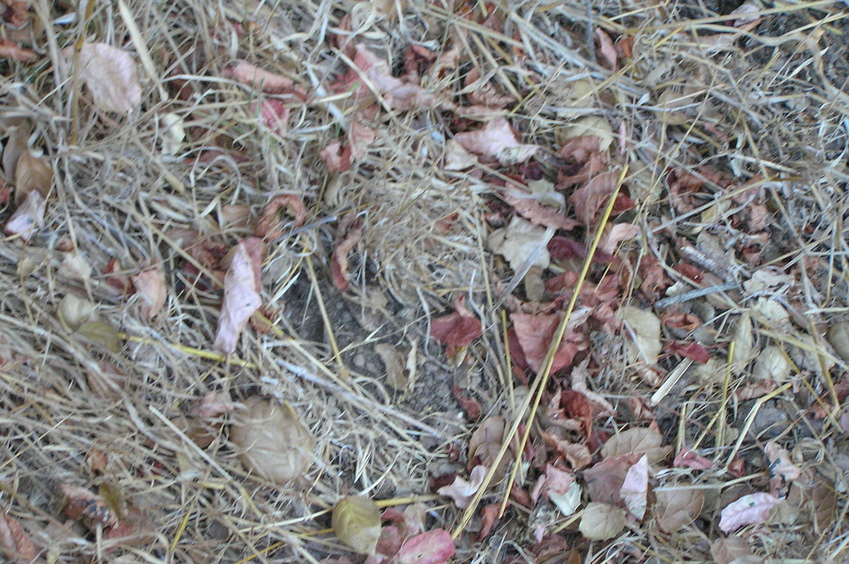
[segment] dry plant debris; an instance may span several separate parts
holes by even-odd
[[[846,228],[849,151],[849,13],[844,2],[694,2],[498,3],[452,0],[289,2],[59,2],[4,0],[0,60],[5,80],[0,91],[0,217],[5,237],[0,249],[0,553],[4,562],[215,562],[424,563],[475,562],[848,561],[849,557],[849,269]]]

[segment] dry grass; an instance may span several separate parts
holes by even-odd
[[[625,412],[628,398],[656,398],[655,416],[668,445],[699,447],[723,469],[738,454],[750,464],[744,477],[667,467],[652,477],[655,488],[697,485],[707,498],[701,524],[668,536],[647,520],[606,543],[582,541],[572,520],[556,515],[549,531],[562,528],[583,562],[708,561],[721,506],[765,485],[763,445],[777,436],[809,478],[834,492],[834,503],[813,527],[807,506],[755,530],[750,542],[761,557],[836,562],[847,559],[846,431],[841,429],[835,387],[848,366],[823,337],[827,327],[849,318],[846,218],[849,129],[849,18],[844,5],[821,1],[764,5],[758,30],[713,53],[698,38],[719,32],[733,6],[712,2],[506,3],[500,32],[457,16],[443,3],[411,1],[400,18],[368,18],[368,2],[223,2],[131,0],[95,3],[89,22],[51,23],[71,8],[34,0],[34,17],[46,24],[36,64],[3,63],[2,114],[33,121],[33,145],[45,150],[57,174],[44,228],[28,244],[9,238],[0,245],[0,506],[21,522],[46,562],[316,562],[329,555],[353,557],[329,531],[328,509],[347,492],[399,504],[426,501],[429,527],[455,530],[463,514],[446,499],[431,496],[431,478],[462,467],[449,460],[449,445],[463,453],[474,425],[465,423],[450,390],[457,385],[480,400],[485,412],[519,420],[498,297],[512,274],[487,249],[491,181],[507,171],[450,172],[440,166],[453,125],[450,113],[427,108],[409,112],[382,111],[372,123],[379,137],[350,172],[330,174],[317,154],[349,129],[352,111],[328,86],[350,66],[328,40],[343,16],[357,7],[365,23],[352,40],[369,42],[397,69],[411,42],[440,53],[450,47],[450,31],[462,30],[466,66],[424,85],[429,91],[463,93],[462,73],[473,67],[516,101],[506,113],[524,141],[542,146],[539,162],[554,162],[565,122],[594,114],[623,129],[631,145],[616,163],[630,166],[625,183],[638,206],[627,218],[644,229],[628,250],[633,258],[654,255],[670,266],[684,258],[720,278],[727,273],[710,257],[682,257],[676,238],[704,244],[706,233],[732,251],[758,244],[763,254],[755,266],[735,264],[730,287],[680,303],[710,311],[714,376],[682,367],[672,354],[661,366],[681,379],[658,393],[625,365],[619,339],[600,340],[593,354],[600,368],[589,384]],[[270,246],[263,272],[263,304],[284,310],[268,334],[247,330],[233,359],[211,352],[220,303],[216,290],[193,288],[181,267],[187,252],[168,234],[185,227],[229,248],[252,231],[227,220],[228,205],[248,206],[255,214],[277,193],[300,194],[309,206],[308,226]],[[257,393],[290,402],[316,438],[315,463],[302,479],[279,488],[245,471],[228,442],[227,425],[214,426],[215,440],[202,450],[178,423],[198,400],[212,390],[227,391],[236,402]],[[144,88],[142,107],[124,118],[97,110],[59,65],[59,51],[83,36],[125,48],[136,55]],[[773,217],[766,241],[752,237],[731,220],[749,205],[710,181],[690,211],[680,212],[670,201],[664,176],[671,167],[693,170],[705,164],[745,182],[759,174]],[[236,57],[286,76],[315,94],[311,104],[292,104],[288,133],[283,138],[260,124],[252,107],[258,93],[223,77],[223,70]],[[754,317],[753,356],[766,345],[782,346],[794,363],[793,375],[764,400],[734,402],[734,392],[751,383],[749,372],[725,369],[736,325],[745,310]],[[124,513],[141,512],[137,542],[117,547],[62,515],[61,483],[98,490]],[[529,512],[515,505],[484,542],[459,535],[457,562],[534,561]],[[428,336],[428,322],[465,294],[486,330],[458,368]],[[169,290],[166,308],[151,321],[140,318],[138,297],[120,298],[108,289],[102,273],[112,257],[131,275],[152,264],[165,268]],[[59,302],[69,293],[98,303],[98,319],[121,334],[121,345],[113,351],[66,329],[56,315]],[[359,216],[364,235],[352,257],[352,287],[343,298],[329,280],[335,221],[352,211]],[[598,63],[592,38],[595,27],[634,38],[634,56],[613,73]],[[386,385],[373,345],[388,342],[410,354],[410,389],[397,391]],[[741,283],[771,264],[799,274],[789,287],[746,293]],[[188,136],[176,158],[162,155],[161,116],[167,112],[183,116]],[[785,305],[795,313],[792,332],[778,327],[754,304],[760,296]],[[657,100],[668,88],[695,93],[680,124]],[[597,422],[610,434],[630,422],[624,415]],[[588,80],[593,89],[576,102],[569,89],[578,80]],[[829,416],[816,421],[806,410],[827,403]],[[491,503],[504,499],[504,482],[485,493]],[[643,300],[634,278],[625,301]],[[68,266],[76,258],[91,270],[81,275]],[[90,461],[101,452],[108,462],[95,472]],[[732,135],[726,143],[711,131]]]

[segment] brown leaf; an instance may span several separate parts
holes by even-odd
[[[436,318],[431,321],[430,335],[441,343],[449,345],[449,356],[459,348],[466,347],[483,335],[482,325],[479,319],[465,307],[466,295],[460,295],[455,301],[455,312],[446,316]]]
[[[11,564],[28,564],[36,558],[36,551],[33,544],[17,520],[12,517],[7,513],[2,513],[0,516],[0,554],[8,558]]]
[[[103,497],[93,493],[87,489],[63,483],[60,488],[68,500],[64,509],[65,515],[73,520],[80,521],[90,529],[95,530],[99,524],[106,528],[115,526],[118,522],[118,517]]]
[[[376,503],[372,500],[363,496],[351,495],[339,501],[334,508],[332,514],[332,527],[336,536],[356,552],[362,554],[374,555],[381,532],[381,520],[380,511]]]
[[[639,454],[627,454],[618,456],[606,458],[589,469],[584,470],[583,474],[585,479],[588,493],[591,500],[616,505],[621,505],[620,491],[630,468],[643,457]]]
[[[608,69],[615,72],[618,68],[618,55],[613,42],[608,34],[600,28],[596,28],[596,51],[602,65],[603,66]]]
[[[506,118],[498,117],[486,123],[482,129],[476,131],[457,133],[453,139],[470,152],[497,159],[501,164],[510,165],[521,163],[526,161],[535,154],[539,147],[535,145],[525,145],[520,143]]]
[[[702,491],[694,488],[674,487],[676,488],[655,490],[657,502],[657,521],[661,530],[671,534],[676,533],[693,522],[701,513],[704,502],[704,495]]]
[[[294,194],[283,194],[275,197],[270,201],[266,205],[263,209],[260,217],[255,229],[255,235],[266,240],[275,240],[279,238],[283,235],[278,218],[278,214],[281,209],[285,207],[295,215],[293,227],[295,230],[306,222],[307,215],[307,211],[302,198]]]
[[[487,444],[494,444],[500,447],[502,443],[502,439],[505,426],[505,422],[503,418],[499,416],[491,416],[483,421],[473,433],[469,443],[468,458],[470,462],[479,456],[479,451],[481,446]],[[491,460],[482,460],[483,464],[488,464],[492,462]]]
[[[331,262],[332,278],[335,285],[339,291],[344,293],[347,289],[349,284],[348,273],[349,264],[348,255],[353,248],[358,244],[362,237],[362,230],[355,215],[352,213],[345,216],[341,222],[337,231],[336,240]]]
[[[293,80],[278,74],[269,72],[243,60],[236,60],[223,70],[223,75],[268,94],[293,94],[302,101],[306,100],[308,96],[305,90],[295,85]]]
[[[104,43],[85,43],[80,51],[78,62],[80,66],[79,77],[87,86],[95,105],[105,111],[123,113],[128,113],[140,105],[142,91],[138,81],[135,62],[127,52]],[[67,63],[73,59],[74,48],[72,45],[61,52]]]
[[[216,418],[233,411],[235,407],[230,400],[230,396],[226,392],[216,391],[211,391],[204,396],[197,405],[195,405],[189,413],[189,417],[208,419]]]
[[[260,273],[263,252],[263,243],[261,239],[253,237],[242,240],[238,243],[224,281],[224,296],[220,313],[214,348],[227,354],[234,353],[240,335],[248,321],[261,305],[259,292],[261,284]]]
[[[510,317],[523,352],[529,366],[534,372],[539,373],[542,368],[543,362],[562,318],[561,314],[542,314],[536,315],[521,313],[512,313]],[[587,346],[582,337],[567,330],[556,351],[550,373],[554,373],[571,364],[576,354]]]
[[[4,233],[9,236],[18,236],[24,241],[28,241],[37,231],[43,224],[47,202],[38,191],[33,190],[27,196],[7,222],[4,228]]]
[[[770,493],[777,497],[785,497],[790,484],[793,480],[797,480],[801,475],[801,470],[791,462],[789,452],[774,440],[768,442],[764,448],[764,451],[767,456],[770,463],[769,467],[770,475]]]
[[[662,436],[656,428],[651,427],[627,429],[613,436],[604,445],[601,452],[605,458],[631,454],[647,454],[649,464],[654,464],[666,458],[670,451],[670,447],[661,447],[662,441]]]
[[[438,495],[446,496],[452,498],[456,507],[464,509],[468,506],[472,498],[480,488],[489,469],[487,466],[480,465],[473,467],[468,481],[458,475],[450,485],[441,487],[437,490]]]
[[[32,191],[36,191],[46,200],[49,195],[53,182],[53,169],[45,156],[38,156],[31,150],[25,150],[20,154],[15,167],[15,204],[20,205]]]
[[[568,199],[574,208],[577,219],[583,223],[589,225],[593,223],[596,217],[603,207],[607,204],[617,185],[619,174],[615,172],[608,172],[597,175],[584,186],[575,191]]]
[[[523,191],[516,190],[504,193],[504,200],[516,210],[516,212],[532,222],[533,224],[557,229],[570,230],[580,225],[577,221],[566,217],[560,210],[542,204],[530,194]]]
[[[160,266],[152,269],[145,270],[131,277],[132,283],[135,289],[136,294],[140,296],[142,303],[140,307],[140,312],[143,319],[151,319],[157,315],[164,305],[167,298],[167,286],[164,272]]]
[[[626,516],[625,511],[612,505],[596,502],[590,502],[584,510],[579,527],[581,534],[588,540],[605,540],[613,538],[623,530],[626,522]]]
[[[29,49],[23,48],[13,41],[5,39],[0,39],[0,57],[20,62],[34,62],[38,57],[36,53]]]

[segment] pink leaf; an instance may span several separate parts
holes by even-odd
[[[645,514],[647,504],[648,474],[649,465],[647,456],[643,455],[638,461],[629,468],[627,472],[620,490],[620,498],[624,501],[629,512],[639,520],[642,520]]]
[[[362,124],[358,119],[352,120],[348,134],[348,141],[352,160],[358,160],[366,155],[368,146],[372,144],[376,138],[376,132],[372,129]]]
[[[80,67],[79,76],[86,85],[96,106],[105,111],[124,113],[130,112],[140,104],[142,91],[138,81],[135,62],[127,52],[104,43],[85,43],[80,51],[78,60]],[[63,49],[62,54],[67,62],[73,58],[74,46]]]
[[[490,121],[480,130],[455,134],[454,140],[470,152],[485,156],[493,157],[503,164],[510,165],[525,162],[537,152],[538,146],[521,144],[506,118],[499,117]]]
[[[5,513],[0,513],[0,552],[4,556],[9,558],[8,562],[15,564],[27,564],[36,559],[36,551],[33,544],[17,520]]]
[[[619,175],[615,172],[607,172],[598,175],[581,188],[577,190],[570,196],[569,200],[575,210],[575,215],[582,223],[587,224],[592,223],[596,216],[607,203],[610,197],[615,190]]]
[[[561,211],[552,207],[541,204],[529,194],[517,191],[506,193],[503,196],[505,201],[509,204],[521,215],[533,223],[533,224],[557,229],[570,230],[581,224],[572,218],[567,218]]]
[[[5,234],[9,236],[18,236],[24,241],[28,241],[43,224],[46,207],[46,201],[37,190],[33,190],[27,195],[25,199],[9,219],[4,229]]]
[[[708,470],[713,468],[713,462],[691,450],[684,448],[675,457],[673,463],[673,467],[684,467],[696,470]]]
[[[618,67],[617,60],[618,56],[613,42],[607,33],[600,28],[596,28],[597,53],[600,57],[602,66],[603,66],[610,70],[615,72]]]
[[[351,169],[351,153],[350,144],[343,148],[342,143],[338,141],[334,141],[329,144],[319,153],[319,157],[325,162],[329,172],[344,172]]]
[[[275,99],[264,99],[259,105],[259,114],[263,125],[271,130],[281,137],[285,136],[288,130],[288,121],[290,112],[289,108],[284,105],[282,101]],[[257,112],[257,102],[252,103],[252,111]]]
[[[483,334],[481,321],[465,307],[465,296],[460,296],[455,301],[455,313],[431,320],[430,335],[441,343],[446,344],[453,348],[466,347]]]
[[[254,232],[257,237],[261,237],[266,240],[273,240],[279,238],[283,235],[277,217],[280,210],[285,207],[295,215],[293,228],[297,228],[305,223],[307,216],[307,210],[301,197],[294,194],[283,194],[275,197],[266,204],[262,211],[261,215]]]
[[[196,418],[207,419],[215,418],[233,411],[235,407],[231,401],[228,393],[219,391],[211,391],[205,395],[197,405],[189,412],[189,416]]]
[[[20,62],[34,62],[38,57],[35,52],[29,49],[23,48],[13,41],[5,39],[0,39],[0,57],[9,59]]]
[[[269,94],[293,94],[302,100],[307,100],[307,93],[300,87],[295,85],[293,80],[278,74],[269,72],[243,60],[236,60],[223,71],[224,76],[245,84]]]
[[[391,109],[401,111],[407,111],[413,109],[427,109],[442,106],[448,106],[435,95],[416,84],[411,84],[392,76],[388,63],[375,55],[364,45],[358,43],[353,61],[374,88],[378,94],[382,96],[387,106]],[[369,85],[361,84],[358,89],[358,95],[362,96],[369,91]],[[355,82],[358,77],[351,77],[348,82]]]
[[[780,503],[781,499],[766,493],[756,493],[744,496],[724,508],[721,513],[719,528],[723,533],[728,533],[747,525],[763,523],[767,520],[771,509]]]
[[[393,564],[445,564],[455,553],[454,541],[449,533],[441,528],[418,535],[407,540],[393,559]]]
[[[162,308],[165,303],[167,296],[167,289],[165,275],[161,268],[156,268],[143,271],[131,277],[132,284],[143,303],[140,308],[141,316],[145,319],[152,319]]]
[[[599,245],[600,251],[609,255],[613,255],[617,249],[620,243],[637,237],[642,232],[639,226],[627,223],[619,223],[613,225],[604,235]]]
[[[482,465],[478,465],[472,470],[469,482],[457,475],[452,484],[439,488],[437,492],[439,495],[451,497],[458,508],[465,509],[469,504],[471,499],[480,488],[488,471],[488,467]]]
[[[239,241],[224,280],[224,295],[214,348],[228,354],[234,353],[240,335],[249,319],[261,305],[260,292],[260,271],[263,249],[262,239],[254,237]]]

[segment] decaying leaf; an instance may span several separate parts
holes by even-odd
[[[711,555],[717,564],[757,564],[763,560],[753,555],[747,539],[739,536],[733,536],[731,537],[721,537],[716,539],[711,546]]]
[[[20,206],[31,192],[36,191],[41,195],[42,199],[46,201],[52,188],[54,174],[53,169],[46,157],[28,149],[21,153],[14,168],[15,190],[15,203]]]
[[[486,123],[482,129],[476,131],[456,133],[454,140],[470,152],[480,155],[494,158],[504,165],[511,165],[521,163],[526,161],[537,152],[539,146],[521,144],[506,118],[498,117]]]
[[[451,485],[440,487],[437,492],[440,495],[450,497],[454,500],[456,507],[464,510],[469,504],[471,499],[480,488],[489,469],[487,466],[479,465],[472,470],[468,481],[457,475]]]
[[[392,560],[393,564],[446,564],[455,553],[454,541],[450,533],[442,529],[435,529],[410,538],[406,541]]]
[[[407,386],[408,380],[404,373],[406,361],[406,357],[395,347],[388,343],[377,343],[374,348],[376,353],[380,356],[385,368],[386,383],[392,388],[398,390],[402,390]]]
[[[504,200],[509,204],[521,215],[536,225],[557,229],[570,230],[578,226],[579,222],[565,216],[561,209],[549,206],[548,203],[544,203],[539,195],[531,194],[518,190],[512,190],[504,193]]]
[[[278,215],[281,209],[286,208],[295,216],[293,225],[293,229],[300,227],[306,222],[307,216],[307,211],[302,198],[294,194],[281,194],[271,199],[264,207],[255,229],[255,235],[266,240],[274,240],[283,236]]]
[[[27,195],[23,202],[9,219],[4,228],[4,233],[9,236],[16,236],[24,241],[28,241],[38,230],[43,224],[46,211],[46,201],[39,192],[34,190]]]
[[[769,441],[764,448],[764,451],[767,456],[770,463],[769,467],[770,475],[770,493],[777,497],[785,497],[791,481],[798,479],[801,475],[801,469],[791,462],[789,452],[775,441]]]
[[[357,245],[362,237],[362,229],[359,225],[355,215],[349,214],[341,221],[337,231],[336,241],[332,256],[331,265],[332,277],[334,284],[341,293],[348,289],[349,282],[348,276],[349,264],[348,255],[353,248]]]
[[[261,305],[261,300],[259,292],[261,286],[260,271],[263,249],[263,243],[261,239],[252,236],[239,242],[233,255],[231,264],[225,276],[224,285],[224,294],[216,337],[213,347],[227,354],[234,353],[240,335],[248,321]]]
[[[216,418],[233,411],[235,407],[231,401],[228,393],[221,391],[211,391],[205,395],[192,409],[189,413],[189,417],[207,419]]]
[[[660,319],[651,311],[643,310],[633,306],[624,306],[619,310],[623,320],[626,324],[627,333],[632,339],[626,342],[626,349],[628,356],[628,362],[633,364],[642,363],[650,366],[655,364],[662,349],[660,338],[661,334],[661,326]]]
[[[778,498],[768,493],[754,493],[742,497],[726,506],[721,512],[720,522],[718,526],[722,532],[729,533],[747,525],[764,523],[768,518],[770,511],[782,501]]]
[[[599,250],[604,253],[611,255],[615,253],[620,243],[630,240],[640,235],[641,229],[639,226],[627,223],[618,223],[605,230],[605,234],[599,244]]]
[[[579,527],[579,530],[584,537],[589,540],[605,540],[613,538],[623,530],[626,522],[626,512],[622,509],[608,504],[596,502],[590,502],[584,510]]]
[[[33,544],[17,520],[12,517],[7,513],[0,513],[0,555],[6,557],[11,564],[28,564],[36,559],[36,551]]]
[[[430,335],[441,343],[449,345],[448,355],[452,356],[457,349],[469,346],[472,342],[481,337],[483,333],[481,321],[465,306],[466,295],[461,295],[455,301],[455,312],[446,316],[436,318],[431,321]]]
[[[284,484],[297,478],[303,474],[312,462],[313,456],[313,440],[308,430],[304,427],[295,411],[288,404],[280,405],[253,395],[244,402],[245,410],[234,418],[230,432],[230,439],[239,449],[239,457],[248,469],[268,479],[275,484]]]
[[[642,456],[638,454],[625,454],[606,458],[596,464],[592,467],[584,470],[583,474],[590,500],[619,506],[623,506],[620,491],[630,468],[640,460]]]
[[[527,363],[532,370],[537,373],[541,371],[545,358],[562,318],[562,314],[542,314],[536,315],[521,313],[512,313],[510,317]],[[551,371],[553,373],[571,364],[578,351],[587,347],[580,336],[574,335],[567,328],[554,356]]]
[[[595,219],[608,202],[615,190],[618,182],[619,174],[615,172],[605,172],[594,177],[584,186],[577,190],[569,197],[569,201],[573,206],[576,218],[583,223],[589,225],[594,223]]]
[[[672,447],[661,447],[663,436],[655,427],[635,427],[618,433],[610,438],[603,447],[601,452],[603,457],[614,457],[629,454],[647,454],[649,464],[655,464],[667,457]]]
[[[550,256],[547,245],[554,233],[515,215],[507,227],[493,231],[488,239],[488,246],[494,252],[503,256],[508,262],[514,271],[519,271],[526,261],[531,261],[531,265],[546,269],[550,262]]]
[[[61,323],[71,330],[76,331],[85,323],[94,318],[98,305],[85,299],[69,293],[64,296],[58,305],[57,315]]]
[[[747,311],[741,315],[736,324],[733,338],[734,348],[732,362],[732,369],[735,374],[739,374],[747,367],[753,356],[753,327],[750,313]]]
[[[98,526],[113,527],[118,523],[118,518],[114,511],[103,497],[95,494],[87,489],[67,484],[63,484],[59,487],[67,499],[64,512],[67,517],[81,522],[94,531]]]
[[[625,503],[627,510],[641,522],[645,514],[647,504],[648,482],[648,472],[649,466],[647,456],[643,455],[640,459],[629,468],[626,475],[620,490],[620,497]]]
[[[250,86],[256,89],[269,94],[293,94],[302,100],[307,100],[307,93],[300,87],[295,85],[293,80],[278,74],[267,71],[243,60],[235,60],[223,72],[224,76]]]
[[[572,472],[560,469],[547,463],[544,475],[540,477],[532,493],[532,500],[535,501],[542,495],[556,506],[564,516],[571,516],[580,504],[581,498],[581,486],[576,482]]]
[[[351,495],[340,500],[333,509],[331,522],[333,530],[337,537],[359,554],[375,555],[377,545],[381,532],[381,520],[380,511],[374,500],[358,495]]]
[[[657,502],[657,521],[660,529],[668,533],[675,533],[692,523],[701,513],[704,502],[704,495],[702,491],[695,488],[677,487],[675,488],[655,490]]]
[[[137,78],[137,72],[135,62],[127,52],[104,43],[84,43],[79,54],[79,77],[86,85],[96,106],[105,111],[121,113],[127,113],[138,107],[141,101],[142,90]],[[61,52],[67,63],[73,59],[74,48],[72,45]]]
[[[0,39],[0,57],[20,62],[32,62],[37,60],[38,56],[34,51],[20,46],[13,41],[6,39]]]
[[[143,319],[151,319],[157,315],[164,305],[167,298],[167,285],[164,272],[161,267],[144,270],[130,278],[137,294],[141,298],[140,312]]]

